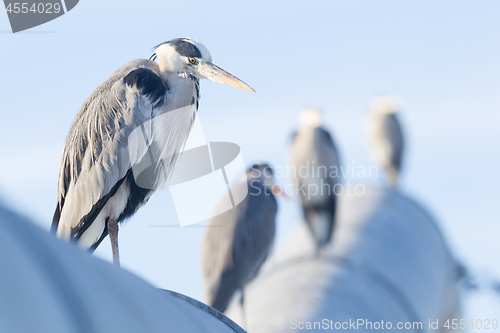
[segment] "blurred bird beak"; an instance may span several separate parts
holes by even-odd
[[[205,66],[203,66],[202,71],[203,76],[211,81],[216,82],[227,84],[248,91],[254,92],[256,91],[244,82],[221,68],[210,62],[207,62]]]
[[[289,197],[286,193],[282,188],[282,187],[276,184],[274,184],[272,188],[272,191],[275,196],[281,196],[286,199],[289,199]]]

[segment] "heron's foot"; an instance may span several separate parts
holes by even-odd
[[[314,251],[314,258],[317,259],[320,257],[321,253],[321,247],[317,245],[316,244]]]

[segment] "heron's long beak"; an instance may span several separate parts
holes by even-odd
[[[205,66],[203,66],[203,76],[212,81],[227,84],[248,91],[254,92],[256,91],[244,82],[221,68],[210,62],[207,62]]]

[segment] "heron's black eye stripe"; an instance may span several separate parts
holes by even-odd
[[[173,45],[178,53],[183,56],[190,57],[198,58],[198,59],[202,58],[201,52],[199,50],[195,45],[190,42],[185,40],[182,38],[178,38],[167,42],[166,43]]]

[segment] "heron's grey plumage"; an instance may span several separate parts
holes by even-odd
[[[290,151],[290,159],[293,167],[297,193],[303,209],[304,217],[319,250],[331,240],[334,228],[337,198],[335,194],[340,175],[338,151],[330,133],[321,125],[321,116],[318,110],[308,109],[302,114],[299,128],[294,135]]]
[[[404,141],[403,132],[398,117],[397,110],[392,101],[388,99],[379,99],[371,112],[369,123],[369,131],[371,144],[373,148],[373,152],[375,157],[378,161],[385,169],[388,175],[389,186],[396,186],[398,181],[404,149]]]
[[[271,250],[275,234],[275,220],[277,209],[276,200],[269,186],[265,184],[262,175],[256,174],[263,169],[261,164],[258,168],[249,170],[247,174],[247,181],[235,186],[248,186],[248,195],[238,206],[210,220],[204,239],[202,249],[202,263],[205,283],[206,299],[207,303],[220,311],[224,312],[234,294],[238,291],[243,291],[245,285],[255,277]]]
[[[121,67],[96,89],[83,105],[76,117],[69,132],[63,154],[61,165],[58,190],[58,201],[52,227],[62,239],[78,239],[84,248],[95,248],[107,234],[106,222],[111,217],[121,221],[132,215],[150,196],[158,184],[146,188],[137,187],[132,167],[140,163],[148,151],[161,157],[164,174],[157,173],[158,177],[167,176],[172,172],[176,157],[187,138],[196,113],[197,103],[192,104],[192,98],[198,99],[199,84],[196,78],[173,75],[166,80],[162,80],[158,65],[150,60],[135,60]],[[173,84],[168,88],[168,82],[181,83],[182,87]],[[148,140],[143,140],[140,136],[131,134],[145,134]]]

